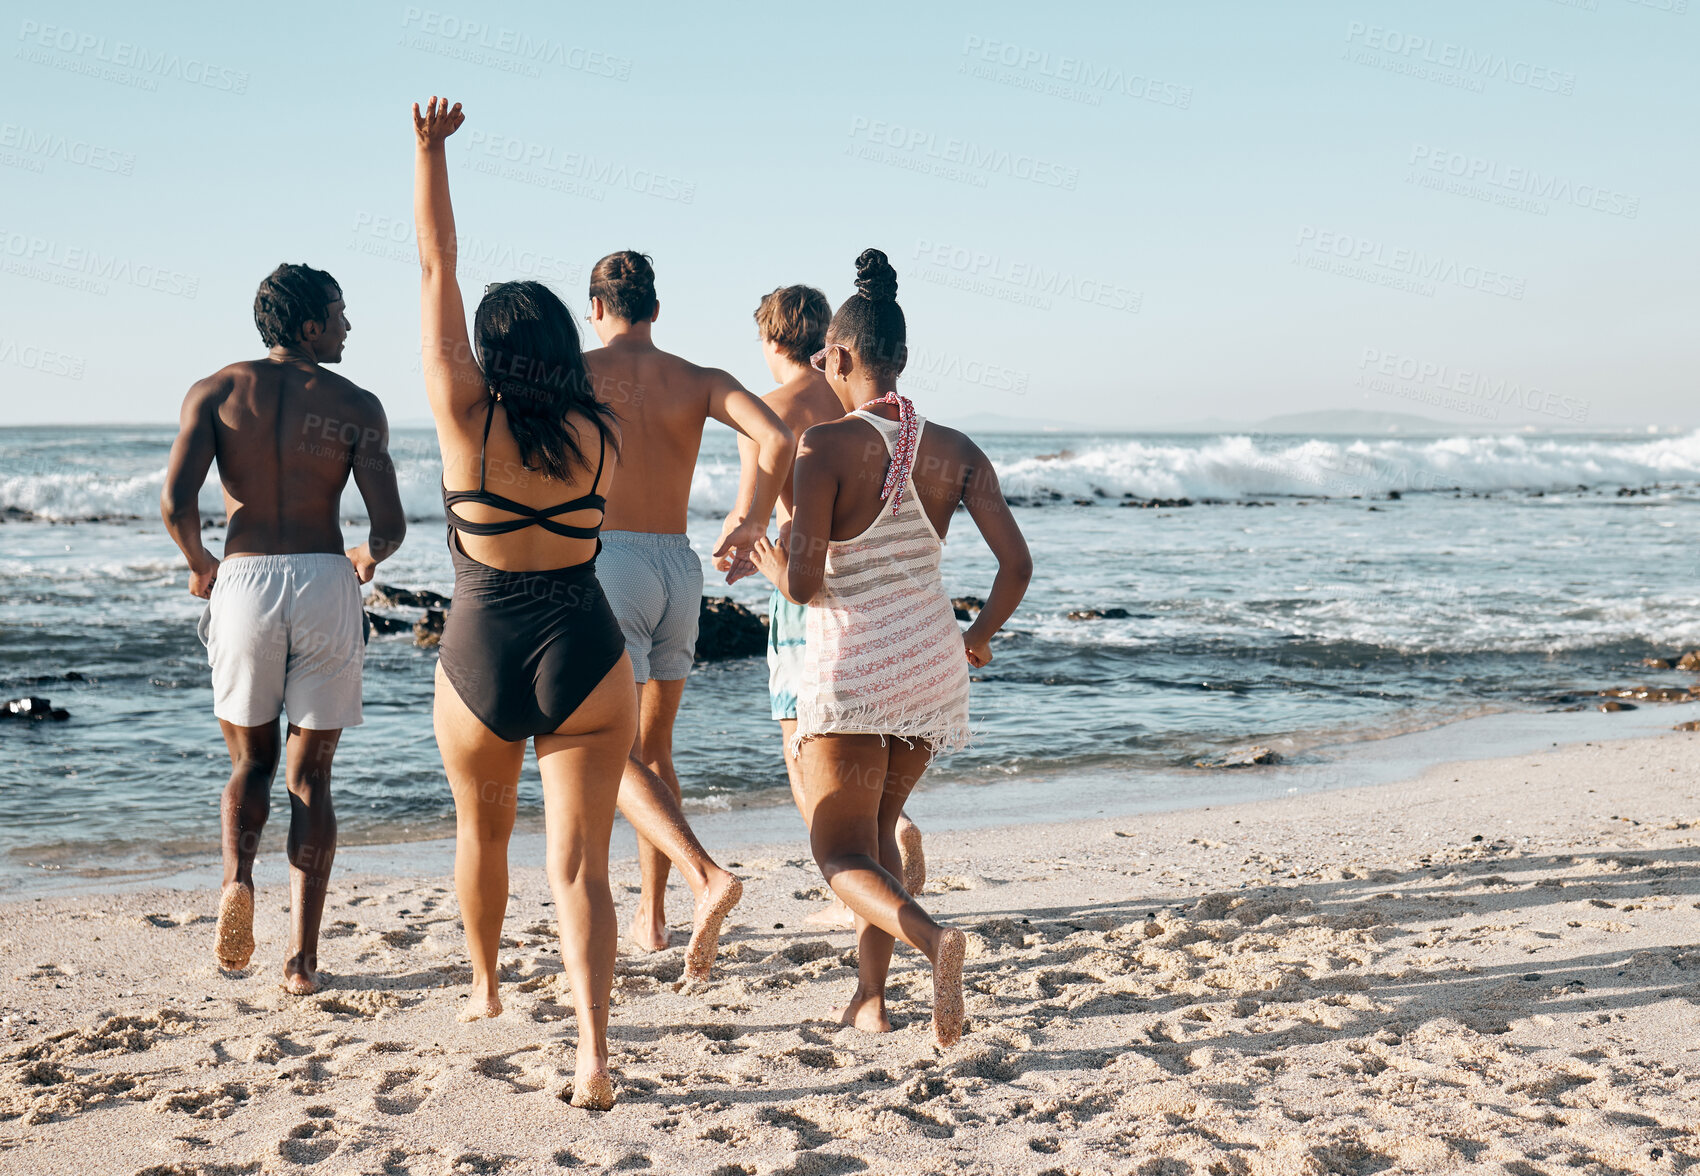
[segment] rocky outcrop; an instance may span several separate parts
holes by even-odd
[[[975,596],[964,596],[951,599],[956,619],[960,621],[971,621],[984,607],[984,600]]]
[[[1599,692],[1599,697],[1625,700],[1632,699],[1643,701],[1664,702],[1687,702],[1700,701],[1700,697],[1695,694],[1692,689],[1681,687],[1664,687],[1639,686],[1604,690]]]
[[[68,711],[53,706],[50,700],[44,697],[27,696],[6,701],[0,708],[0,720],[9,719],[27,721],[64,721],[70,717]]]
[[[1282,757],[1268,746],[1255,745],[1250,747],[1230,752],[1218,757],[1195,761],[1195,767],[1213,769],[1230,769],[1282,763]]]
[[[694,659],[700,662],[717,661],[748,657],[765,656],[767,645],[767,620],[727,597],[703,597],[699,609],[699,626]]]
[[[1067,613],[1068,619],[1077,621],[1107,619],[1130,619],[1131,615],[1126,609],[1117,607],[1103,609],[1092,609],[1074,610]]]
[[[402,618],[382,614],[367,610],[365,614],[369,632],[386,635],[410,630],[412,626],[409,622]]]
[[[1628,711],[1637,709],[1635,704],[1613,700],[1599,704],[1597,709],[1603,712],[1617,712]]]
[[[365,601],[367,608],[380,609],[415,608],[444,610],[450,606],[451,598],[430,590],[410,590],[373,582]]]
[[[441,609],[427,609],[423,617],[412,626],[416,646],[423,648],[435,648],[440,642],[446,620],[446,613]]]

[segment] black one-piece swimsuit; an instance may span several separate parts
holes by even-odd
[[[587,509],[605,510],[605,498],[597,492],[606,452],[603,439],[592,492],[560,505],[540,510],[485,490],[485,454],[495,402],[491,401],[481,446],[479,490],[444,492],[449,548],[455,571],[455,589],[439,647],[441,668],[465,704],[497,737],[514,742],[555,731],[595,689],[624,652],[624,639],[595,574],[595,558],[568,567],[538,571],[504,571],[479,562],[462,550],[457,531],[480,535],[507,534],[533,525],[570,538],[598,539],[601,526],[580,527],[558,522],[556,516]],[[476,524],[460,517],[453,508],[460,502],[480,503],[511,512],[518,517]]]

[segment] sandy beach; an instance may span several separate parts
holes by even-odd
[[[928,906],[968,932],[968,1034],[944,1053],[928,1042],[928,973],[919,955],[902,949],[893,967],[893,1034],[876,1039],[836,1026],[831,1014],[854,984],[852,936],[802,926],[825,892],[800,843],[727,853],[748,883],[710,983],[681,985],[683,948],[620,960],[611,1037],[622,1101],[606,1115],[566,1105],[574,1036],[541,869],[519,861],[504,943],[507,1011],[497,1022],[455,1022],[466,971],[451,881],[338,873],[325,918],[324,993],[290,998],[277,985],[287,891],[262,888],[255,969],[222,975],[212,961],[214,892],[162,889],[13,901],[2,908],[0,1168],[17,1173],[415,1173],[597,1171],[722,1174],[1035,1173],[1684,1172],[1700,1161],[1700,760],[1696,735],[1676,734],[1438,767],[1409,782],[1226,807],[932,836]],[[625,860],[615,870],[616,901],[629,913],[637,869]]]

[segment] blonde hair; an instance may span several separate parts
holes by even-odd
[[[807,363],[812,355],[824,347],[827,329],[832,314],[830,303],[820,290],[803,285],[793,285],[776,289],[761,299],[754,317],[763,338],[774,342],[783,354],[797,363]]]

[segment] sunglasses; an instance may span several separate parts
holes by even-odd
[[[830,344],[815,353],[810,358],[810,365],[816,370],[824,373],[826,360],[831,351],[836,347],[848,351],[841,345]]]

